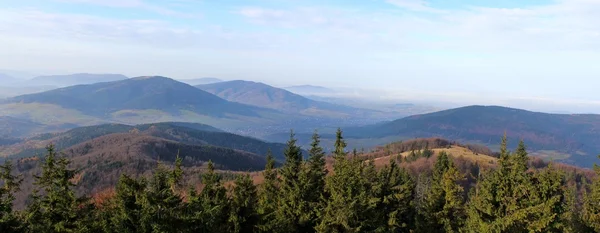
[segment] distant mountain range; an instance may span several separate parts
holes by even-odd
[[[229,102],[211,94],[188,85],[165,77],[152,76],[134,78],[118,81],[72,86],[39,93],[14,97],[4,101],[10,103],[37,103],[57,105],[63,108],[76,110],[87,115],[103,117],[124,110],[142,110],[151,109],[179,115],[184,110],[208,116],[223,116],[227,114],[250,115],[256,116],[261,109],[237,103]]]
[[[92,84],[102,82],[109,82],[123,80],[129,78],[120,74],[100,74],[78,73],[80,74],[58,75],[51,75],[34,77],[34,78],[26,81],[26,85],[31,86],[31,85],[42,86],[54,86],[63,87],[77,85],[88,84]]]
[[[346,130],[346,136],[352,138],[396,138],[439,137],[466,142],[475,142],[498,148],[501,136],[506,132],[511,142],[511,146],[515,147],[518,140],[523,139],[528,146],[530,151],[537,155],[562,161],[589,168],[597,159],[596,155],[600,152],[600,115],[581,115],[549,114],[495,106],[470,106],[466,107],[407,117],[395,121],[357,128],[350,128]]]
[[[313,100],[291,92],[284,89],[274,87],[263,83],[239,80],[231,81],[195,86],[198,88],[218,96],[229,101],[241,103],[254,106],[268,108],[291,114],[301,115],[313,117],[342,119],[349,118],[363,119],[367,118],[371,118],[375,119],[384,117],[385,113],[374,110],[361,109],[348,106]]]
[[[183,79],[178,81],[180,81],[193,86],[198,85],[209,84],[223,82],[223,80],[217,78],[213,78],[207,77],[207,78],[189,79]]]
[[[305,112],[314,109],[315,111],[348,110],[352,110],[352,108],[344,106],[338,106],[324,102],[315,101],[279,88],[273,87],[263,83],[239,80],[231,81],[195,86],[198,88],[218,96],[229,101],[280,110],[286,112]]]
[[[336,92],[332,89],[326,87],[309,85],[297,85],[299,86],[294,86],[286,87],[282,88],[284,89],[297,94],[304,95],[326,94],[332,94]]]
[[[20,81],[22,80],[13,77],[9,75],[2,73],[0,73],[0,86],[4,86],[9,85]]]

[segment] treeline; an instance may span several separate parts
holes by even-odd
[[[578,192],[577,185],[568,185],[564,172],[551,166],[541,169],[529,169],[525,145],[521,142],[514,153],[508,152],[504,136],[497,168],[480,174],[472,188],[464,187],[465,174],[459,171],[452,158],[445,153],[438,154],[430,177],[417,179],[398,164],[397,159],[393,159],[382,168],[376,169],[373,160],[366,160],[355,153],[348,153],[341,131],[337,131],[332,170],[327,171],[325,151],[320,147],[319,135],[315,134],[306,161],[292,134],[285,151],[285,162],[282,167],[276,169],[274,157],[269,153],[262,184],[256,186],[249,175],[238,176],[231,187],[227,187],[210,162],[206,172],[202,174],[202,188],[188,187],[183,180],[182,160],[178,158],[173,169],[158,166],[151,178],[133,178],[123,174],[116,186],[114,195],[100,202],[86,197],[77,197],[73,189],[78,171],[70,168],[68,159],[58,157],[53,147],[49,146],[41,172],[36,178],[35,188],[25,210],[15,211],[11,207],[22,178],[12,173],[12,165],[8,162],[0,168],[0,232],[141,232],[341,232],[562,232],[600,232],[600,180],[581,183],[583,192]],[[595,166],[595,172],[600,175],[600,167]]]

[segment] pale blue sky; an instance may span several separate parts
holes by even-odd
[[[351,86],[380,90],[378,98],[419,99],[441,100],[469,104],[502,104],[520,107],[539,105],[558,110],[600,112],[600,97],[597,92],[600,82],[600,0],[505,0],[501,1],[467,0],[174,0],[32,0],[24,1],[0,0],[0,69],[30,70],[60,73],[84,72],[117,73],[133,76],[157,74],[177,78],[218,77],[224,79],[246,79],[266,82],[278,86],[308,84],[332,86]]]

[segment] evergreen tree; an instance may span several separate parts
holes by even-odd
[[[457,183],[464,179],[463,175],[459,173],[454,164],[446,152],[441,151],[439,154],[434,165],[434,169],[432,175],[431,185],[428,192],[425,195],[424,205],[421,220],[419,227],[420,231],[427,232],[437,231],[443,229],[447,232],[457,232],[464,222],[465,213],[463,207],[464,202],[463,193],[463,188]]]
[[[279,193],[278,184],[279,182],[277,172],[275,168],[275,161],[270,150],[269,150],[267,154],[267,163],[265,169],[263,173],[264,179],[264,183],[260,186],[258,214],[260,215],[260,222],[258,226],[260,232],[274,232],[278,227],[276,223],[276,212],[278,207]]]
[[[237,233],[247,233],[258,232],[257,226],[259,219],[257,211],[257,191],[255,186],[249,175],[243,175],[237,177],[233,191],[233,194],[231,202],[231,211],[229,219],[229,223],[231,226],[230,232]]]
[[[209,161],[208,166],[208,170],[202,177],[202,183],[205,185],[200,194],[199,198],[192,198],[192,205],[200,204],[200,208],[194,208],[201,211],[196,213],[199,215],[200,230],[194,232],[225,232],[227,229],[227,223],[229,211],[229,201],[227,195],[227,190],[223,186],[219,174],[216,174],[212,161]]]
[[[456,168],[455,166],[450,166],[443,176],[441,182],[444,195],[444,204],[441,210],[435,213],[435,217],[438,223],[442,225],[445,232],[460,232],[465,222],[466,215],[464,207],[463,188],[458,182],[462,181],[464,177]]]
[[[12,162],[8,160],[2,165],[0,165],[0,185],[0,232],[20,232],[22,229],[21,223],[18,219],[13,209],[13,202],[15,199],[15,193],[19,191],[19,187],[22,181],[22,177],[13,175],[13,167]]]
[[[141,203],[141,227],[144,232],[153,232],[157,233],[170,232],[180,232],[183,226],[181,217],[182,207],[182,199],[173,189],[179,181],[181,177],[181,161],[178,157],[176,167],[173,172],[167,171],[165,167],[159,165],[149,183],[148,187],[145,191]]]
[[[596,232],[600,232],[600,166],[594,164],[594,169],[596,173],[597,177],[595,181],[592,184],[590,188],[591,192],[586,195],[584,203],[583,212],[583,219],[586,225],[591,228],[595,230]]]
[[[363,162],[357,158],[349,159],[345,150],[346,144],[342,136],[342,132],[339,128],[336,134],[335,150],[334,153],[335,162],[333,166],[333,174],[327,177],[326,188],[329,197],[320,222],[317,228],[317,232],[363,232],[370,222],[368,220],[370,191],[365,190],[364,178],[362,177],[363,171]]]
[[[297,144],[292,131],[284,152],[285,158],[285,162],[280,170],[281,179],[281,183],[280,187],[281,195],[279,198],[279,207],[277,211],[277,222],[281,223],[286,232],[294,233],[295,232],[303,232],[305,223],[300,220],[303,213],[303,200],[304,192],[300,179],[303,159],[301,149]]]
[[[520,142],[515,155],[507,155],[506,138],[503,137],[499,165],[496,170],[486,175],[483,180],[478,183],[474,193],[469,202],[467,228],[469,232],[561,232],[565,226],[559,218],[565,212],[564,203],[565,197],[562,188],[564,178],[562,174],[549,170],[535,175],[528,172],[527,155],[524,143]]]
[[[141,227],[142,223],[142,196],[147,186],[145,179],[138,180],[132,178],[123,173],[120,177],[116,186],[116,193],[114,203],[114,209],[109,221],[111,225],[104,229],[107,232],[115,232],[131,233],[144,232]]]
[[[324,194],[325,186],[325,179],[327,172],[325,165],[325,153],[323,149],[320,145],[320,137],[315,130],[315,132],[312,137],[312,141],[308,160],[302,170],[300,177],[302,199],[301,206],[302,206],[300,220],[302,227],[301,232],[314,232],[315,228],[318,223],[318,215],[324,207],[323,199],[325,198]]]
[[[35,182],[36,188],[33,194],[31,203],[26,214],[25,220],[30,232],[76,232],[78,228],[78,220],[87,213],[82,213],[79,205],[84,204],[87,200],[83,198],[77,198],[72,188],[75,184],[71,181],[75,177],[76,171],[68,168],[70,161],[65,158],[57,158],[53,144],[47,147],[47,154],[42,165],[42,172],[40,176],[35,176]]]
[[[398,166],[394,160],[390,160],[390,164],[384,167],[379,173],[379,178],[373,185],[374,196],[370,199],[371,207],[371,214],[373,223],[370,227],[372,232],[411,232],[415,226],[415,217],[416,213],[413,202],[413,197],[415,193],[415,184],[409,174]]]

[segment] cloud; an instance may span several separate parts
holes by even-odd
[[[178,17],[185,18],[201,18],[201,15],[197,13],[188,13],[181,11],[171,9],[165,5],[163,6],[149,3],[143,0],[53,0],[64,3],[77,4],[86,4],[102,6],[118,8],[135,8],[151,12],[162,15]],[[178,0],[180,1],[171,2],[172,4],[182,6],[188,6],[187,10],[188,9],[194,9],[194,7],[188,7],[193,2]]]
[[[54,0],[56,1],[64,3],[90,4],[112,7],[123,7],[127,8],[132,7],[140,7],[145,5],[144,1],[142,0]]]
[[[436,13],[442,13],[447,12],[443,10],[430,7],[429,4],[426,0],[386,0],[387,3],[394,5],[398,7],[404,8],[411,11],[421,12]]]

